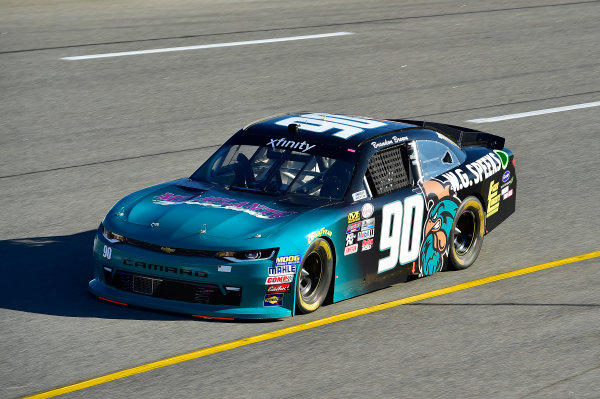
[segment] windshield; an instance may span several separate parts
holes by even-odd
[[[197,171],[192,175],[192,179],[221,185],[228,188],[269,194],[278,196],[283,194],[325,198],[333,200],[342,200],[351,178],[353,169],[353,163],[346,161],[285,149],[241,144],[243,145],[226,145],[221,148]]]

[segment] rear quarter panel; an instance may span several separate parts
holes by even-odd
[[[495,150],[479,147],[465,148],[467,155],[466,161],[458,167],[441,175],[440,179],[450,183],[457,196],[461,201],[470,196],[475,196],[482,202],[486,216],[486,233],[490,232],[513,213],[516,207],[516,196],[517,180],[513,153],[509,149]]]

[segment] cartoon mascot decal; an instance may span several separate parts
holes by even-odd
[[[450,234],[453,221],[459,207],[460,201],[452,190],[449,182],[444,182],[434,179],[420,184],[425,197],[427,208],[427,213],[423,231],[423,243],[421,249],[419,263],[419,276],[430,275],[443,269],[444,262],[444,257],[448,256]]]

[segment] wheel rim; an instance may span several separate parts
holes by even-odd
[[[312,252],[305,261],[301,271],[300,286],[300,293],[303,298],[307,298],[314,294],[317,290],[323,273],[323,262],[320,255],[316,252]]]
[[[464,256],[472,247],[475,240],[475,235],[477,224],[477,219],[475,214],[470,210],[466,210],[460,217],[456,225],[454,232],[454,245],[457,255]]]

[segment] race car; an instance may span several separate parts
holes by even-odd
[[[94,278],[88,286],[93,295],[111,302],[216,319],[250,319],[279,318],[315,311],[325,302],[337,302],[411,279],[426,276],[447,269],[465,269],[474,263],[481,249],[483,237],[515,211],[516,179],[514,154],[504,146],[504,138],[467,128],[438,123],[395,119],[374,119],[344,115],[306,112],[276,116],[249,124],[231,136],[193,175],[134,192],[116,203],[99,226],[93,245]]]

